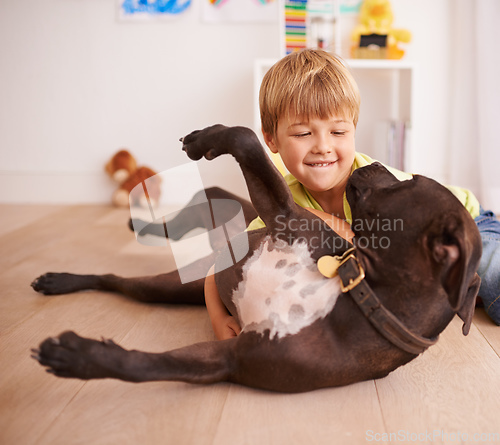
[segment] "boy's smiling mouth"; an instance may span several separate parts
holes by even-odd
[[[318,168],[322,168],[332,166],[336,161],[327,161],[323,162],[314,162],[316,163],[306,162],[305,164],[308,166]]]

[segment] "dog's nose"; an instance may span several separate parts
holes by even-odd
[[[377,162],[373,162],[373,163],[363,168],[357,170],[357,171],[362,178],[367,178],[371,177],[379,172],[386,169],[384,167],[381,163]]]
[[[183,144],[182,146],[182,150],[186,152],[187,148],[186,150],[186,145],[184,143],[184,137],[182,137],[178,140]]]

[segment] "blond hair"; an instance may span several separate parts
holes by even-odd
[[[260,88],[259,101],[262,128],[263,132],[275,136],[277,130],[278,120],[284,116],[296,116],[315,117],[323,119],[336,115],[351,120],[356,127],[358,119],[360,102],[359,90],[350,72],[336,56],[321,50],[306,49],[298,52],[291,53],[273,65],[264,77]]]

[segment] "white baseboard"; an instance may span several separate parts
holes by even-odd
[[[111,196],[116,187],[104,172],[70,172],[66,173],[54,172],[0,172],[0,203],[59,204],[106,203],[111,203]]]
[[[40,172],[0,171],[0,203],[41,204],[111,204],[112,195],[118,186],[108,177],[104,171],[86,172]],[[185,205],[196,192],[204,188],[216,185],[248,199],[246,188],[239,171],[233,168],[203,173],[204,178],[202,182],[197,163],[190,163],[177,168],[173,168],[160,173],[163,179],[161,203],[181,207]]]

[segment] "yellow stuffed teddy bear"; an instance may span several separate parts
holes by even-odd
[[[411,38],[410,31],[403,29],[392,29],[393,15],[391,4],[389,0],[364,0],[361,6],[360,13],[360,23],[352,32],[351,37],[355,44],[353,48],[353,57],[359,56],[358,52],[361,36],[374,34],[383,35],[387,35],[387,52],[386,57],[390,59],[401,59],[405,52],[397,46],[399,42],[406,43],[410,42]]]

